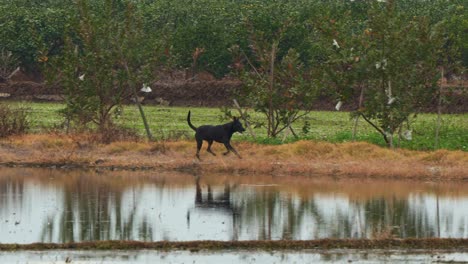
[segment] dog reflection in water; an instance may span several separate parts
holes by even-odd
[[[228,123],[220,125],[212,126],[214,125],[202,125],[197,128],[190,122],[191,113],[189,110],[187,118],[188,125],[196,132],[195,137],[197,143],[197,147],[196,158],[201,159],[199,154],[204,140],[208,142],[207,151],[216,157],[216,155],[211,149],[213,141],[223,143],[227,150],[228,151],[222,154],[226,155],[232,151],[238,158],[242,158],[241,157],[231,144],[230,142],[232,135],[236,132],[243,133],[245,130],[242,124],[237,117],[234,117],[232,121]]]

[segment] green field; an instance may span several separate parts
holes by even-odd
[[[233,139],[251,141],[267,144],[279,144],[294,141],[299,139],[316,140],[332,142],[346,142],[352,140],[352,132],[354,121],[350,119],[349,113],[345,112],[313,111],[292,126],[300,138],[295,138],[291,135],[281,135],[275,139],[267,139],[265,128],[255,128],[256,140],[247,132],[242,135],[236,133]],[[193,137],[193,132],[186,123],[187,110],[192,110],[192,123],[196,126],[204,124],[217,124],[228,122],[220,108],[143,106],[149,123],[151,131],[156,139],[185,139]],[[60,128],[64,121],[58,111],[63,108],[64,104],[49,103],[13,102],[8,104],[12,106],[20,106],[28,109],[31,126],[31,132],[36,133],[45,132],[54,128]],[[458,114],[456,115],[442,115],[442,123],[440,131],[440,148],[468,151],[468,114]],[[433,114],[421,114],[412,122],[413,137],[412,141],[401,140],[401,147],[410,149],[425,150],[434,149],[435,141],[435,131],[437,115]],[[116,118],[116,122],[125,127],[134,129],[143,136],[145,132],[137,107],[129,105],[124,107],[122,115]],[[356,138],[360,141],[365,141],[380,145],[385,145],[383,138],[367,123],[360,118]],[[256,121],[261,121],[263,116],[251,110],[250,114]],[[302,130],[303,124],[307,121],[310,125],[307,133]],[[232,113],[238,113],[234,109]]]

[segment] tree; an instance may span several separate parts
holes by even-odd
[[[404,123],[409,123],[410,114],[416,114],[427,103],[433,98],[436,91],[439,72],[437,67],[440,58],[438,55],[444,47],[444,38],[440,31],[440,27],[430,23],[428,17],[409,16],[402,11],[396,9],[394,1],[390,0],[386,2],[371,2],[365,27],[360,33],[348,35],[338,30],[336,35],[342,37],[343,41],[334,40],[336,45],[330,45],[330,55],[327,66],[332,69],[328,75],[335,83],[333,88],[340,100],[349,100],[348,95],[354,94],[357,87],[362,88],[362,106],[352,114],[361,117],[379,132],[389,146],[393,146],[393,137],[395,133],[401,130]],[[327,40],[332,43],[331,34]]]
[[[34,72],[38,70],[38,62],[43,62],[49,55],[56,55],[60,53],[63,43],[62,39],[64,30],[69,26],[68,22],[72,13],[69,6],[72,2],[68,0],[60,1],[51,0],[39,1],[34,1],[19,0],[15,1],[0,1],[0,23],[1,27],[0,34],[0,47],[11,52],[18,60],[19,65],[25,70]]]
[[[307,71],[300,59],[300,54],[293,48],[289,48],[286,54],[280,56],[279,47],[285,32],[289,25],[287,22],[275,35],[265,34],[264,32],[252,29],[251,46],[251,54],[250,59],[247,54],[239,49],[238,45],[230,49],[237,58],[245,58],[246,67],[240,67],[239,62],[243,59],[238,59],[236,64],[240,72],[240,77],[244,84],[244,88],[242,93],[243,99],[257,111],[263,113],[266,118],[267,137],[276,137],[279,133],[288,128],[294,133],[290,125],[310,111],[317,90],[314,84],[307,75]]]
[[[152,77],[152,68],[155,64],[157,52],[157,43],[143,33],[139,14],[133,1],[111,1],[97,2],[84,0],[76,1],[77,15],[72,23],[73,27],[65,39],[65,45],[63,55],[54,59],[49,68],[57,76],[65,92],[66,109],[63,111],[66,118],[83,125],[94,122],[103,133],[113,126],[112,117],[114,110],[120,109],[124,100],[132,97],[138,102],[136,95],[136,90],[150,82]],[[151,137],[141,106],[139,105],[140,110],[147,129],[148,137]]]
[[[175,0],[171,1],[154,1],[146,6],[143,11],[146,17],[148,32],[163,31],[169,45],[168,48],[171,52],[179,67],[184,68],[191,68],[193,74],[193,57],[195,49],[204,50],[203,54],[197,58],[198,64],[197,71],[208,71],[218,77],[222,77],[229,71],[228,67],[231,57],[228,50],[229,47],[238,41],[244,41],[245,37],[241,35],[242,27],[239,12],[239,3],[228,0],[220,0],[216,1],[206,0],[187,1],[183,0]]]

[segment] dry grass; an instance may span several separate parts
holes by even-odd
[[[440,150],[430,152],[403,150],[393,150],[362,142],[337,144],[322,142],[304,141],[276,146],[259,145],[247,142],[237,142],[233,143],[243,157],[242,161],[233,155],[223,156],[224,148],[221,144],[213,144],[213,150],[219,155],[213,156],[203,150],[201,155],[202,161],[197,161],[194,157],[196,147],[194,141],[170,141],[149,143],[143,142],[122,141],[104,145],[93,142],[87,135],[75,135],[71,136],[56,134],[58,135],[28,135],[11,137],[0,141],[0,164],[28,164],[32,166],[65,165],[78,165],[88,167],[117,168],[126,169],[153,168],[199,172],[205,173],[216,172],[238,173],[242,174],[293,175],[299,176],[324,175],[340,178],[409,179],[436,181],[468,180],[468,152]]]
[[[145,152],[150,150],[149,145],[144,143],[128,142],[117,142],[104,146],[104,151],[109,153],[110,154],[121,154],[125,152]]]

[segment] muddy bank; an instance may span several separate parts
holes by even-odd
[[[25,167],[74,168],[102,170],[170,170],[186,172],[191,174],[218,173],[265,175],[329,176],[339,178],[399,179],[431,181],[468,181],[468,153],[461,151],[452,151],[442,150],[425,152],[400,149],[392,150],[363,142],[336,144],[323,142],[303,141],[276,146],[262,145],[246,142],[234,142],[243,159],[239,159],[234,155],[223,156],[224,148],[221,144],[213,145],[213,151],[219,155],[213,156],[203,150],[200,161],[195,158],[195,144],[190,141],[160,142],[118,142],[106,145],[86,142],[86,138],[70,137],[63,135],[28,135],[0,140],[0,166],[13,167]]]
[[[0,251],[23,250],[55,250],[59,249],[88,250],[121,250],[142,249],[165,250],[188,250],[196,252],[202,250],[293,250],[316,249],[392,249],[399,250],[412,249],[431,250],[442,249],[460,252],[468,251],[468,239],[440,239],[434,238],[422,239],[412,238],[410,239],[329,239],[294,241],[281,240],[275,241],[205,241],[173,242],[169,241],[153,242],[125,241],[107,241],[91,242],[69,243],[60,244],[50,243],[16,244],[0,244]]]

